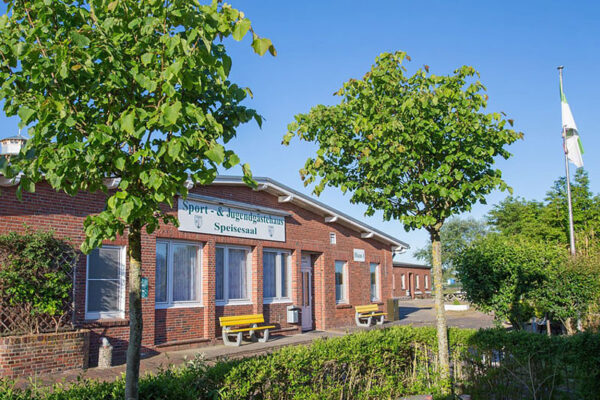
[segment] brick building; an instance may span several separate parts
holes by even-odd
[[[393,272],[392,297],[397,298],[426,298],[431,297],[431,267],[426,265],[403,262],[397,260],[393,260]]]
[[[148,289],[143,300],[143,352],[148,354],[175,346],[191,346],[214,342],[220,338],[218,316],[263,313],[268,323],[278,326],[274,333],[290,334],[313,329],[325,329],[353,324],[354,306],[373,302],[384,305],[385,299],[407,295],[399,285],[403,269],[410,281],[419,269],[425,292],[431,281],[422,269],[392,265],[393,254],[410,248],[407,244],[269,178],[256,178],[258,189],[248,188],[239,177],[219,176],[212,185],[191,188],[187,200],[178,199],[172,213],[180,218],[180,228],[165,224],[152,234],[142,234],[142,277]],[[123,362],[129,333],[128,318],[126,237],[121,237],[80,258],[76,268],[74,289],[76,326],[90,329],[90,364],[95,366],[100,337],[107,337],[115,349],[115,362]],[[81,193],[73,197],[54,191],[47,183],[37,184],[35,193],[24,193],[21,201],[17,200],[15,183],[0,176],[0,233],[25,230],[25,224],[35,229],[53,230],[58,237],[69,237],[76,247],[84,239],[83,222],[86,216],[102,211],[105,199],[103,194]],[[294,305],[301,309],[299,324],[288,323],[286,307]]]

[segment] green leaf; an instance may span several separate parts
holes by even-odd
[[[164,112],[164,116],[165,120],[167,123],[167,125],[172,125],[176,124],[180,117],[182,105],[180,101],[176,101],[176,102],[165,107]]]
[[[225,156],[225,152],[223,146],[217,143],[214,143],[209,150],[207,150],[204,154],[207,158],[217,164],[221,164],[224,160]]]
[[[149,52],[147,53],[146,53],[141,56],[141,60],[144,66],[148,65],[152,61],[153,55],[153,54]]]
[[[71,37],[74,43],[79,47],[87,47],[90,45],[90,41],[87,37],[76,32],[71,32]]]
[[[271,51],[270,48],[273,46],[271,40],[266,38],[258,38],[258,37],[253,40],[252,45],[253,48],[255,52],[261,56],[263,56],[268,50]]]
[[[244,19],[239,20],[234,27],[232,35],[235,40],[237,41],[241,41],[251,27],[251,23],[248,19],[244,18]]]
[[[116,158],[115,158],[114,162],[115,166],[118,170],[122,171],[125,169],[126,161],[125,157],[121,156]]]
[[[123,116],[121,120],[121,127],[124,131],[130,135],[132,135],[135,131],[134,125],[135,119],[135,110],[134,112],[133,110],[128,113],[124,115]]]
[[[26,106],[23,106],[19,108],[18,114],[19,118],[20,116],[21,122],[20,126],[26,126],[29,122],[31,118],[35,113],[36,112],[32,109]]]

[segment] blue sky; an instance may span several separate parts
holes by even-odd
[[[565,92],[576,120],[585,150],[584,163],[590,175],[592,190],[600,193],[600,160],[596,154],[600,144],[598,116],[600,85],[600,3],[593,1],[562,2],[556,1],[369,1],[229,1],[235,7],[244,11],[259,34],[272,40],[278,52],[277,57],[260,57],[251,52],[249,37],[241,43],[228,41],[230,54],[233,58],[232,80],[252,89],[255,98],[248,103],[266,118],[262,130],[253,124],[242,127],[232,145],[244,162],[249,162],[255,176],[268,176],[310,194],[299,179],[298,170],[315,150],[313,145],[294,140],[289,148],[281,146],[281,139],[296,113],[306,112],[316,104],[333,104],[339,98],[331,96],[347,79],[362,77],[379,53],[400,50],[408,52],[413,61],[407,65],[410,73],[425,63],[437,74],[448,74],[461,65],[472,65],[478,70],[490,96],[489,111],[503,111],[515,120],[515,127],[526,135],[524,139],[509,148],[515,157],[498,163],[515,194],[528,198],[542,199],[554,180],[565,173],[560,134],[561,125],[557,65],[564,65]],[[407,233],[398,222],[383,222],[380,214],[365,219],[363,205],[352,205],[337,189],[329,188],[320,196],[321,200],[409,243],[414,248],[402,257],[411,261],[412,251],[425,245],[428,239],[426,232],[420,231]],[[17,133],[17,120],[0,114],[0,138]],[[474,207],[471,215],[481,218],[491,206]],[[505,193],[491,193],[487,204],[494,204],[505,197]],[[229,174],[240,174],[241,170],[233,169]],[[0,4],[0,12],[4,13],[6,5]]]

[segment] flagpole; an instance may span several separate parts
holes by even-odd
[[[576,253],[574,231],[572,204],[570,182],[569,164],[568,157],[568,153],[566,141],[566,129],[564,125],[563,125],[562,129],[563,147],[565,158],[566,181],[567,195],[568,206],[569,224],[570,246],[570,252],[573,257]],[[561,92],[562,93],[563,82],[562,73],[564,67],[562,66],[556,67],[559,71],[559,76]]]

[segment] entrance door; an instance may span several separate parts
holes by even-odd
[[[302,307],[301,305],[302,313],[302,331],[313,330],[313,324],[312,305],[313,301],[312,294],[312,276],[313,268],[310,255],[301,255],[301,267],[302,299]]]

